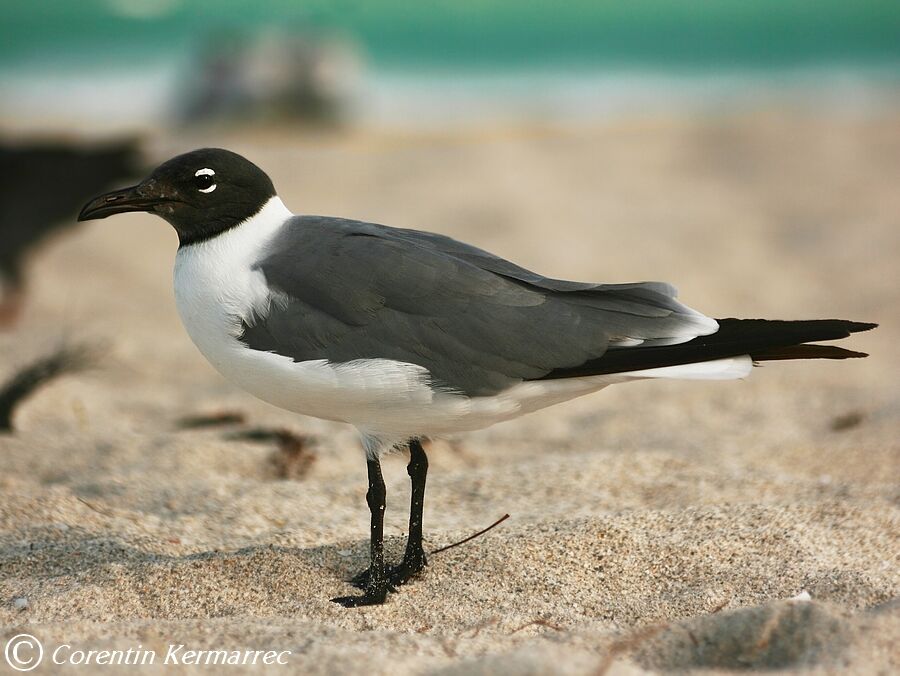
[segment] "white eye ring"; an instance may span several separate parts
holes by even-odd
[[[202,176],[215,176],[215,171],[209,168],[203,168],[195,171],[195,177]],[[213,192],[218,185],[214,183],[206,188],[202,189],[198,188],[199,191],[203,193],[209,193]]]

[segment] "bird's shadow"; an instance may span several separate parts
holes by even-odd
[[[316,570],[340,582],[345,581],[368,564],[369,542],[363,539],[341,541],[309,547],[297,547],[273,544],[257,544],[234,548],[207,550],[178,555],[166,553],[172,544],[148,538],[144,547],[114,536],[97,533],[81,527],[36,526],[0,535],[0,567],[4,577],[48,579],[69,575],[78,576],[88,572],[100,572],[113,568],[145,575],[153,571],[189,567],[211,568],[249,564],[272,568],[274,573],[283,569],[295,575],[298,569]],[[401,556],[403,549],[403,537],[385,538],[385,548],[388,558]]]

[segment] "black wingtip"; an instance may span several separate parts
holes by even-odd
[[[850,359],[866,358],[870,355],[867,353],[849,350],[842,348],[842,352],[839,356],[827,357],[825,358],[840,359],[852,358]]]
[[[829,359],[836,360],[864,358],[870,356],[866,353],[859,352],[832,345],[810,344],[795,345],[758,350],[750,353],[754,362],[788,360],[817,359]]]
[[[724,318],[718,320],[719,330],[712,334],[674,345],[609,350],[601,357],[575,367],[557,368],[545,375],[543,379],[566,378],[618,373],[707,361],[746,354],[756,362],[780,360],[866,358],[867,354],[832,345],[820,345],[819,341],[834,341],[847,338],[853,333],[875,329],[878,324],[836,319],[808,320],[772,320]]]

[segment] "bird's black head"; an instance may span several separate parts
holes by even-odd
[[[221,149],[205,148],[180,155],[162,164],[145,180],[138,185],[101,195],[84,206],[79,216],[79,221],[102,218],[119,213],[141,211],[155,214],[165,219],[175,228],[182,246],[205,240],[231,228],[254,215],[276,194],[271,180],[259,167],[236,153]]]

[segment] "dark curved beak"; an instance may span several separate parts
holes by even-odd
[[[152,211],[153,207],[163,201],[160,197],[153,195],[146,182],[138,185],[110,192],[93,199],[84,206],[78,216],[78,221],[101,219],[116,214],[129,212]]]

